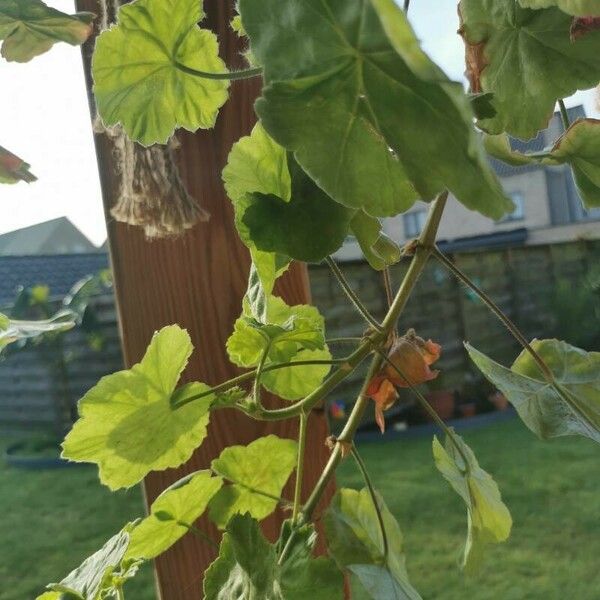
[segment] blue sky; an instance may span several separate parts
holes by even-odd
[[[60,43],[50,52],[24,65],[9,64],[0,59],[0,144],[30,162],[39,181],[31,185],[21,184],[0,187],[2,213],[0,233],[60,216],[66,215],[96,244],[102,243],[106,235],[86,94],[79,50]],[[425,48],[452,79],[463,80],[463,43],[456,33],[458,22],[455,0],[412,0],[409,16]],[[592,92],[578,93],[567,104],[585,103],[588,114],[598,116],[594,109],[594,96]],[[74,10],[71,0],[47,0],[48,4],[66,12]]]

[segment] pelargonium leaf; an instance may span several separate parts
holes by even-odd
[[[463,556],[462,567],[469,571],[475,571],[480,563],[485,544],[504,542],[509,537],[512,525],[512,518],[502,499],[497,485],[491,476],[480,467],[474,454],[461,437],[454,433],[451,440],[448,436],[443,447],[435,435],[433,441],[433,451],[436,467],[466,504],[468,520],[468,533]],[[455,445],[459,445],[460,452]]]
[[[241,317],[235,323],[233,332],[227,341],[227,350],[230,360],[235,364],[242,367],[257,367],[264,352],[269,347],[265,366],[282,362],[312,360],[331,360],[331,355],[324,341],[324,320],[317,308],[309,305],[288,306],[282,299],[272,296],[267,298],[267,323],[260,323],[251,318],[247,302]],[[310,393],[320,384],[331,368],[328,364],[296,366],[265,372],[260,382],[270,391],[285,399],[294,400]]]
[[[575,121],[555,143],[552,147],[540,153],[523,153],[512,150],[508,137],[504,134],[485,136],[485,147],[491,155],[512,165],[519,166],[532,163],[544,164],[552,166],[565,163],[571,166],[577,187],[585,207],[590,208],[600,207],[600,120],[587,118]]]
[[[240,0],[240,11],[255,55],[264,66],[266,86],[256,108],[264,127],[275,140],[292,152],[299,163],[312,179],[336,201],[350,208],[361,209],[373,216],[392,216],[409,209],[418,196],[428,200],[447,187],[465,205],[497,219],[512,207],[486,161],[472,123],[472,111],[460,84],[451,83],[420,49],[402,11],[392,2],[377,2],[375,11],[370,0],[339,2],[335,0],[309,0],[300,3],[275,0]],[[429,166],[433,155],[437,166],[433,171]]]
[[[374,600],[386,600],[391,597],[406,600],[419,600],[420,596],[410,583],[406,572],[402,533],[396,520],[390,512],[381,496],[376,493],[379,510],[381,514],[388,541],[387,558],[385,554],[380,524],[370,493],[366,488],[360,491],[343,488],[337,491],[325,515],[325,527],[330,553],[341,567],[346,568],[356,575],[365,589]]]
[[[41,595],[37,600],[51,600],[55,599],[76,600],[99,600],[113,596],[117,587],[122,585],[124,581],[133,576],[137,570],[138,561],[127,560],[125,556],[130,540],[131,532],[135,525],[129,523],[124,529],[114,536],[97,552],[88,558],[60,582],[47,586],[51,591]]]
[[[504,131],[521,138],[529,138],[545,127],[553,114],[556,101],[578,91],[596,86],[600,78],[600,31],[593,31],[572,42],[570,35],[572,18],[557,8],[549,8],[536,11],[521,7],[515,0],[461,0],[459,7],[461,19],[461,32],[467,48],[467,65],[472,92],[492,92],[494,96],[492,103],[497,112],[496,117],[479,120],[479,127],[494,135]]]
[[[319,387],[331,369],[329,364],[314,364],[293,366],[265,372],[261,379],[262,385],[269,391],[286,400],[295,400],[305,397]],[[314,350],[302,350],[290,358],[289,362],[293,363],[301,361],[327,361],[332,359],[331,354],[326,346],[322,349]]]
[[[92,66],[94,89],[98,111],[105,124],[111,126],[120,123],[130,138],[144,145],[166,142],[178,126],[190,131],[209,128],[214,125],[219,109],[228,98],[228,81],[203,78],[190,73],[189,69],[213,73],[224,73],[227,69],[218,54],[218,43],[215,34],[196,25],[205,17],[199,0],[137,0],[120,8],[116,25],[101,34],[96,43]]]
[[[316,559],[311,557],[312,544],[304,533],[309,528],[305,526],[297,535],[297,540],[281,565],[278,561],[278,547],[269,543],[264,537],[257,522],[247,514],[234,516],[228,525],[220,547],[219,556],[206,572],[204,582],[205,600],[221,600],[232,598],[271,600],[342,600],[344,587],[342,575],[330,559],[322,557]]]
[[[288,202],[274,194],[249,194],[249,202],[243,217],[243,221],[253,242],[259,250],[286,255],[296,260],[317,263],[340,248],[347,236],[350,222],[355,212],[334,201],[309,178],[291,155],[289,163],[292,184],[291,197]]]
[[[260,251],[255,245],[243,220],[246,210],[251,203],[250,194],[257,193],[275,196],[285,201],[289,201],[291,194],[291,179],[288,167],[286,151],[267,134],[261,124],[257,123],[249,136],[243,137],[234,145],[229,155],[227,164],[222,173],[226,191],[234,207],[236,227],[241,239],[249,249],[257,272],[267,295],[272,292],[275,281],[287,268],[291,259],[284,255]]]
[[[472,360],[486,377],[491,382],[508,398],[527,427],[539,437],[545,439],[567,435],[581,435],[600,443],[600,353],[585,351],[558,340],[534,340],[531,345],[550,369],[555,379],[566,394],[561,395],[545,379],[530,354],[524,350],[509,369],[492,360],[471,346],[466,346]]]
[[[383,232],[381,222],[377,219],[360,210],[355,213],[350,224],[350,230],[356,239],[361,248],[366,259],[374,270],[382,270],[386,267],[396,263],[401,259],[402,254],[398,245],[394,242]]]
[[[600,15],[600,0],[519,0],[520,5],[525,8],[538,9],[553,7],[557,7],[566,13],[576,16],[591,16]]]
[[[55,43],[64,42],[74,45],[79,45],[87,40],[92,31],[93,14],[88,12],[79,12],[73,15],[69,15],[48,6],[40,0],[0,0],[0,40],[4,40],[2,45],[1,54],[6,60],[24,63],[50,50]]]
[[[130,487],[137,483],[151,471],[177,467],[186,461],[205,438],[209,419],[209,410],[214,398],[212,394],[177,409],[172,408],[171,402],[177,383],[193,349],[188,333],[175,325],[164,328],[155,334],[141,362],[131,368],[103,377],[97,385],[85,394],[79,403],[79,419],[63,442],[63,457],[76,462],[90,462],[98,464],[101,481],[112,489]],[[196,391],[209,390],[204,384],[196,384]]]
[[[0,147],[0,183],[11,184],[21,181],[29,183],[36,181],[38,179],[29,171],[30,165],[1,146]]]
[[[8,345],[18,341],[39,338],[50,333],[58,333],[67,331],[71,329],[76,325],[74,313],[67,310],[58,312],[52,319],[36,321],[15,320],[10,318],[0,312],[0,352]]]
[[[247,513],[261,521],[274,511],[277,505],[277,499],[296,465],[297,443],[293,440],[280,438],[274,435],[269,435],[258,439],[246,446],[232,446],[224,449],[218,458],[213,460],[211,466],[212,470],[231,483],[220,490],[210,503],[210,518],[223,529],[233,515]]]
[[[125,556],[134,559],[151,559],[163,553],[188,532],[193,524],[204,512],[209,502],[222,486],[222,481],[220,477],[213,477],[211,471],[198,471],[186,477],[172,485],[160,494],[152,504],[149,516],[142,520],[132,531],[129,545]]]

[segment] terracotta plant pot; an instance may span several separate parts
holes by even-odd
[[[455,399],[453,391],[443,390],[435,390],[426,394],[426,398],[432,407],[441,419],[446,420],[450,419],[454,416],[455,404]],[[427,415],[428,420],[432,419]]]
[[[467,403],[459,405],[459,410],[463,418],[468,418],[472,417],[476,415],[476,405],[473,401],[473,403]]]
[[[505,395],[498,391],[490,395],[489,398],[490,402],[494,405],[497,411],[503,411],[507,409],[509,405],[508,400]]]

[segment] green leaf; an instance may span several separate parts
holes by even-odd
[[[566,393],[567,401],[546,381],[528,352],[523,351],[509,369],[492,360],[471,346],[466,346],[472,360],[481,371],[511,402],[528,428],[542,439],[570,435],[581,435],[600,443],[600,353],[585,351],[558,340],[534,340],[531,345],[550,369],[556,381]]]
[[[265,388],[283,399],[292,401],[305,397],[317,389],[331,370],[331,366],[327,364],[311,365],[295,366],[269,371],[262,374],[261,382]],[[301,350],[288,360],[292,363],[302,361],[327,361],[333,359],[327,347],[320,350]]]
[[[512,150],[508,137],[504,134],[485,136],[484,142],[487,150],[491,155],[512,165],[518,166],[535,163],[553,166],[566,163],[572,167],[575,181],[584,204],[586,208],[600,207],[600,120],[594,119],[579,119],[571,125],[563,135],[557,140],[553,146],[540,153],[522,153]]]
[[[566,132],[556,142],[550,153],[551,159],[559,163],[569,163],[572,168],[576,184],[586,208],[600,207],[600,119],[581,119],[572,124]]]
[[[24,63],[50,50],[54,44],[62,41],[74,45],[79,45],[86,41],[92,31],[92,22],[95,15],[87,12],[80,12],[73,15],[68,15],[48,6],[40,0],[0,0],[0,40],[4,40],[0,54],[8,61]]]
[[[117,25],[102,33],[97,40],[92,65],[96,102],[100,116],[106,125],[111,126],[120,123],[130,137],[144,145],[166,142],[178,126],[190,131],[214,126],[219,109],[228,98],[228,81],[202,78],[192,74],[187,69],[215,73],[226,73],[225,63],[218,57],[218,43],[215,34],[196,25],[205,17],[199,0],[137,0],[120,8]]]
[[[232,484],[222,488],[212,500],[210,504],[210,518],[223,529],[233,515],[247,513],[259,520],[264,519],[275,510],[283,488],[295,467],[297,451],[297,444],[294,440],[278,438],[274,435],[268,435],[253,442],[246,446],[232,446],[224,449],[218,458],[212,461],[211,469]]]
[[[402,254],[400,248],[387,236],[383,233],[380,221],[361,210],[356,212],[350,224],[350,230],[357,240],[366,259],[369,263],[371,267],[377,270],[382,270],[386,267],[396,263],[401,259]]]
[[[548,8],[554,6],[559,8],[564,12],[576,16],[591,16],[600,15],[600,0],[519,0],[520,5],[525,8],[538,9]]]
[[[130,523],[120,532],[114,536],[97,552],[88,558],[76,569],[69,574],[61,582],[47,586],[51,591],[40,596],[37,600],[51,600],[55,598],[67,600],[99,600],[113,596],[117,588],[134,575],[137,570],[138,562],[124,559],[129,544],[131,531],[134,525]]]
[[[74,315],[71,311],[60,311],[50,319],[37,321],[15,320],[10,318],[0,312],[0,352],[8,345],[18,341],[32,339],[41,337],[49,333],[56,333],[68,331],[75,326]]]
[[[445,448],[434,435],[433,444],[433,453],[436,467],[466,504],[468,520],[468,533],[462,561],[462,567],[471,572],[476,570],[481,560],[485,544],[504,542],[509,537],[512,525],[512,518],[502,499],[497,485],[491,476],[480,467],[474,454],[461,437],[454,433],[452,439],[446,437]],[[459,445],[460,453],[455,445]]]
[[[314,559],[310,556],[311,545],[305,543],[306,537],[302,532],[298,535],[300,542],[292,552],[288,559],[279,566],[276,547],[270,544],[263,536],[258,523],[247,514],[235,516],[230,522],[222,541],[219,556],[206,572],[204,582],[205,600],[222,600],[235,598],[269,600],[342,600],[344,587],[343,578],[331,560],[323,557]]]
[[[0,147],[0,183],[9,184],[13,184],[22,181],[29,183],[36,181],[38,179],[29,171],[30,165],[1,146]]]
[[[265,290],[262,279],[261,280],[258,268],[252,261],[248,281],[248,287],[244,299],[245,304],[248,308],[248,311],[252,318],[256,320],[260,323],[267,323],[268,317],[268,295]]]
[[[264,66],[266,86],[255,107],[264,127],[274,139],[293,153],[300,165],[319,186],[336,201],[350,208],[361,209],[373,216],[392,216],[409,209],[419,195],[427,201],[447,187],[468,207],[495,218],[502,216],[511,207],[487,163],[473,126],[470,106],[460,84],[450,82],[422,51],[403,13],[392,1],[374,3],[381,16],[381,22],[369,0],[342,2],[334,0],[240,0],[240,11],[255,55]],[[436,168],[430,169],[433,156]]]
[[[63,457],[78,462],[92,462],[98,464],[101,481],[113,490],[134,485],[151,471],[177,467],[186,461],[206,437],[210,406],[215,397],[211,395],[175,410],[171,408],[171,397],[193,348],[188,332],[175,325],[164,328],[155,334],[141,362],[129,369],[106,376],[79,401],[79,418],[63,443]],[[196,384],[196,391],[210,389],[203,384]]]
[[[496,111],[493,105],[493,101],[494,93],[475,93],[468,96],[474,113],[477,119],[481,119],[492,118],[496,116]]]
[[[301,305],[289,306],[278,297],[271,296],[267,299],[268,305],[268,323],[261,323],[250,317],[250,308],[245,306],[244,313],[235,323],[233,332],[227,342],[227,351],[230,359],[234,364],[244,367],[257,367],[265,350],[269,348],[265,366],[282,362],[312,360],[331,360],[331,355],[324,342],[324,320],[317,308],[309,305]],[[294,400],[308,394],[318,387],[331,368],[329,364],[289,367],[263,373],[261,382],[268,390],[288,400]]]
[[[344,488],[337,491],[325,515],[325,527],[329,551],[339,565],[348,569],[357,575],[363,586],[374,600],[386,600],[390,598],[413,600],[421,599],[418,593],[410,584],[406,570],[402,531],[380,495],[376,494],[388,541],[388,553],[386,558],[378,517],[371,496],[366,488],[360,491]],[[380,584],[376,585],[372,577],[380,577]],[[391,590],[395,590],[396,595],[384,595]]]
[[[492,103],[497,112],[495,117],[478,121],[479,126],[487,132],[495,134],[505,131],[520,138],[530,138],[546,126],[553,114],[556,100],[570,96],[577,91],[594,87],[600,79],[600,31],[592,31],[573,42],[569,36],[573,18],[556,8],[534,11],[519,6],[515,0],[461,0],[459,7],[462,23],[460,31],[467,47],[467,62],[472,90],[476,92],[492,92],[494,96]]]
[[[249,202],[242,219],[254,244],[259,250],[285,255],[300,261],[318,263],[341,247],[348,233],[349,224],[355,212],[344,207],[333,200],[309,178],[291,155],[289,162],[292,184],[292,193],[289,201],[272,194],[253,193],[249,197]]]
[[[257,249],[243,220],[246,210],[251,203],[250,194],[257,193],[276,196],[286,201],[291,199],[291,179],[288,167],[286,151],[269,136],[259,122],[254,127],[250,136],[243,137],[234,145],[229,155],[227,164],[222,173],[226,191],[234,206],[236,228],[243,242],[250,250],[252,259],[267,295],[272,292],[274,281],[287,269],[290,259],[285,256],[261,251]]]
[[[198,471],[177,482],[162,492],[152,504],[150,515],[137,525],[131,534],[131,540],[126,554],[127,558],[140,559],[151,559],[163,553],[188,532],[190,528],[194,523],[204,512],[209,502],[222,486],[222,481],[220,477],[212,477],[211,471]]]

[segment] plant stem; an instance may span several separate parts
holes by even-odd
[[[329,344],[337,344],[337,343],[341,344],[350,343],[354,344],[359,343],[362,339],[363,338],[355,337],[339,337],[335,338],[330,338],[326,339],[326,343]]]
[[[338,442],[332,452],[329,459],[303,509],[302,518],[302,522],[306,522],[310,521],[312,515],[322,495],[342,458],[342,446],[340,442],[346,442],[351,443],[355,433],[362,420],[363,415],[368,402],[368,397],[366,393],[371,380],[379,371],[383,361],[377,353],[373,358],[367,374],[362,386],[356,402],[342,432],[338,438]]]
[[[570,121],[566,107],[563,100],[559,98],[558,102],[562,121],[564,129],[567,130],[570,126]]]
[[[201,399],[210,395],[226,391],[240,384],[251,380],[256,376],[257,370],[255,369],[231,379],[210,389],[185,399],[185,401],[176,404],[172,404],[172,409],[178,409],[194,401]],[[344,357],[339,359],[323,359],[307,360],[284,363],[277,363],[265,366],[262,371],[262,373],[291,367],[317,365],[330,365],[343,364],[348,360]]]
[[[464,463],[467,470],[469,469],[467,458],[459,444],[454,437],[454,432],[440,417],[417,387],[406,375],[399,366],[394,363],[388,356],[381,353],[383,358],[397,373],[407,384],[419,401],[421,405],[440,428],[451,441],[460,455]]]
[[[552,372],[539,355],[531,346],[527,340],[518,328],[502,311],[488,295],[482,290],[448,258],[436,247],[433,252],[436,259],[444,265],[449,270],[465,285],[475,292],[480,299],[484,302],[491,311],[507,328],[513,336],[532,357],[542,372],[546,380],[551,384],[555,381]]]
[[[125,596],[124,591],[122,585],[118,585],[116,588],[116,592],[117,596],[116,595],[117,600],[125,600]]]
[[[192,524],[189,524],[182,521],[177,521],[177,524],[185,528],[201,540],[218,549],[219,545],[203,531],[198,528]]]
[[[390,308],[393,301],[393,296],[391,280],[389,267],[385,267],[383,271],[384,288],[385,288],[387,303],[388,309]]]
[[[175,66],[180,70],[188,74],[207,79],[218,80],[231,80],[229,81],[247,79],[262,75],[263,69],[260,67],[221,73],[215,73],[200,71],[186,66],[176,61]]]
[[[307,413],[352,373],[371,352],[373,348],[385,340],[386,336],[382,333],[373,333],[363,341],[360,345],[350,356],[346,358],[338,369],[331,375],[313,392],[298,402],[280,409],[267,410],[261,409],[250,411],[243,405],[237,405],[238,408],[253,418],[259,420],[274,421],[286,419],[298,416],[303,412]]]
[[[434,246],[435,239],[448,196],[448,191],[443,191],[430,206],[428,217],[410,265],[398,290],[390,308],[382,324],[384,340],[388,337],[391,331],[395,330],[397,322],[428,260],[431,251]],[[347,442],[351,443],[358,427],[361,422],[368,403],[367,389],[371,380],[380,370],[383,362],[381,355],[376,353],[372,360],[356,402],[343,430],[338,438],[338,442]],[[309,521],[328,483],[341,459],[341,444],[337,443],[320,477],[304,507],[302,515],[302,522]]]
[[[389,551],[389,546],[387,534],[383,518],[376,493],[367,470],[366,466],[363,461],[354,444],[352,444],[351,451],[352,455],[362,475],[369,492],[377,517],[381,533],[383,545],[383,550],[384,560],[387,562]]]
[[[381,331],[381,326],[377,320],[372,316],[353,290],[340,269],[333,259],[329,256],[324,260],[329,266],[341,287],[351,302],[357,310],[370,325],[377,331]]]
[[[271,346],[271,342],[267,340],[267,344],[263,352],[259,363],[257,368],[253,388],[252,401],[255,405],[262,406],[261,397],[261,379],[270,348]]]
[[[409,8],[410,4],[410,0],[404,0],[404,12],[407,12]]]
[[[295,485],[294,501],[292,519],[292,523],[295,524],[298,518],[301,501],[302,486],[304,466],[304,457],[305,453],[308,415],[303,412],[299,416],[298,450]]]

